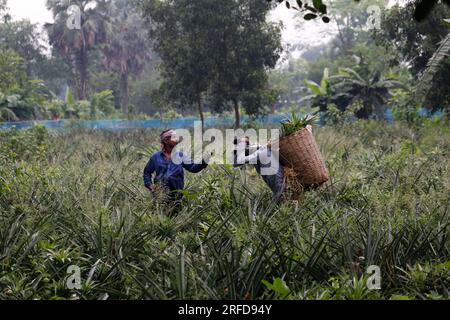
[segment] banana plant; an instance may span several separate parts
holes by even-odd
[[[333,90],[333,86],[331,84],[331,78],[329,74],[329,69],[325,68],[320,84],[310,80],[305,80],[305,84],[307,88],[311,95],[306,96],[300,100],[300,103],[308,103],[314,108],[318,108],[322,112],[326,112],[330,104],[340,105],[339,102],[348,100],[347,93],[337,93]]]
[[[10,97],[6,97],[5,95],[0,92],[0,120],[9,120],[18,121],[19,119],[12,109],[9,105],[10,101]]]
[[[389,90],[399,88],[406,88],[401,82],[394,79],[383,77],[379,71],[374,71],[367,75],[363,75],[350,68],[342,68],[337,76],[331,77],[337,81],[334,87],[338,91],[346,93],[350,103],[358,101],[362,101],[363,108],[355,113],[357,117],[366,119],[375,114],[376,116],[381,118],[383,117],[387,101],[391,94]]]
[[[322,79],[320,84],[310,80],[306,80],[304,81],[307,88],[311,94],[301,99],[300,102],[310,102],[313,107],[319,107],[323,112],[331,99],[332,94],[330,89],[329,74],[329,69],[325,67]]]
[[[320,85],[313,81],[307,80],[305,80],[305,83],[312,93],[316,95],[326,95],[330,87],[329,78],[329,69],[325,67],[322,79],[320,83]]]

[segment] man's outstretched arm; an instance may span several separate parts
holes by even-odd
[[[192,159],[191,159],[187,156],[183,155],[182,157],[183,161],[183,168],[192,173],[198,173],[207,168],[208,166],[208,164],[204,159],[201,164],[197,164],[193,163]]]

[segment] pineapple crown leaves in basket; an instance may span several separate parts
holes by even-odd
[[[303,117],[299,116],[294,112],[293,112],[290,118],[286,119],[281,122],[282,129],[282,133],[281,135],[282,137],[286,137],[296,132],[305,128],[309,125],[313,125],[317,122],[318,118],[317,114],[311,115],[307,115]]]

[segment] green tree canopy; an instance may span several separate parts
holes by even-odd
[[[387,11],[382,21],[382,28],[377,34],[377,38],[378,42],[386,47],[393,47],[397,53],[392,63],[397,65],[403,64],[409,67],[416,81],[420,78],[421,74],[425,71],[430,60],[442,42],[448,35],[449,29],[445,20],[450,17],[450,8],[442,4],[437,4],[433,11],[430,13],[424,21],[418,22],[408,18],[414,11],[414,4],[410,3],[405,6],[396,6]],[[426,98],[425,106],[433,110],[444,108],[450,111],[450,86],[448,86],[448,75],[450,71],[450,59],[447,58],[442,64],[433,79],[433,84],[432,89]]]
[[[27,20],[22,20],[18,21],[10,21],[0,24],[0,44],[14,50],[26,60],[27,72],[29,76],[36,76],[38,72],[39,66],[45,58],[43,52],[44,48],[41,41],[42,39],[41,35],[38,31],[38,26]]]
[[[166,1],[152,0],[145,0],[141,2],[145,15],[148,19],[150,28],[150,34],[154,44],[154,48],[161,58],[161,74],[164,80],[159,91],[166,101],[174,102],[183,106],[196,104],[203,123],[203,110],[204,98],[213,75],[214,66],[213,43],[217,38],[216,30],[210,27],[214,23],[215,1],[209,0],[192,1],[188,0],[170,0]]]
[[[35,112],[35,108],[42,104],[45,98],[49,98],[44,94],[48,93],[42,82],[36,80],[32,80],[27,76],[26,69],[26,61],[18,54],[14,50],[0,47],[0,119],[5,120],[17,120],[34,118]]]
[[[322,20],[326,23],[330,22],[328,15],[328,7],[326,3],[332,1],[314,0],[311,6],[308,1],[300,0],[275,0],[280,4],[284,4],[289,9],[294,9],[302,12],[305,20],[312,20],[322,16]],[[439,3],[443,3],[450,7],[450,0],[409,0],[409,4],[413,6],[414,10],[408,18],[409,19],[413,18],[417,21],[422,21],[429,16]],[[354,8],[356,6],[360,3],[369,4],[373,4],[373,0],[349,0],[349,6]],[[334,5],[340,1],[331,3]],[[266,1],[272,2],[272,0],[268,0]]]
[[[245,1],[224,1],[217,5],[218,12],[227,12],[214,17],[215,31],[219,33],[215,45],[211,43],[215,58],[214,64],[215,68],[215,75],[211,84],[211,95],[216,109],[223,110],[230,102],[233,107],[236,119],[236,126],[240,127],[240,118],[239,105],[242,104],[248,114],[258,114],[264,106],[274,103],[274,97],[268,87],[268,77],[267,70],[275,67],[282,51],[280,26],[267,22],[266,16],[272,7],[266,3],[255,0]]]
[[[256,0],[238,1],[234,0],[164,1],[146,0],[142,1],[145,15],[151,19],[151,32],[155,47],[162,60],[162,74],[165,80],[161,88],[171,99],[186,104],[197,104],[202,118],[203,99],[207,96],[217,111],[225,110],[230,102],[234,106],[236,117],[236,126],[240,125],[239,103],[244,102],[247,108],[254,114],[262,103],[261,97],[271,96],[263,93],[267,86],[267,77],[266,70],[275,66],[281,50],[279,27],[266,22],[266,16],[271,7],[269,3]]]

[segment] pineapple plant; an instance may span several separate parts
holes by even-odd
[[[282,121],[281,126],[282,131],[281,136],[282,137],[287,137],[296,132],[305,128],[309,125],[313,125],[317,122],[318,118],[317,114],[310,116],[312,115],[306,115],[302,117],[293,112],[291,115],[291,117],[286,119]]]

